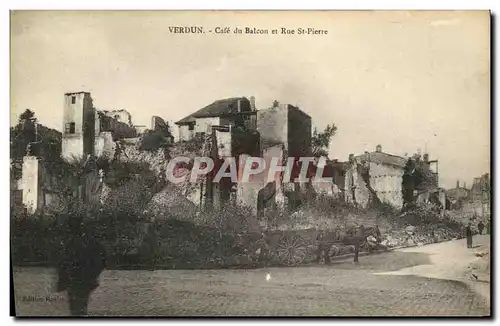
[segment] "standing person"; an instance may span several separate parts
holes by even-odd
[[[472,233],[471,222],[469,222],[466,228],[466,234],[467,244],[467,248],[472,248]]]
[[[91,230],[83,225],[83,221],[81,217],[75,216],[70,216],[67,225],[68,228],[66,236],[62,243],[64,247],[58,266],[58,273],[59,277],[57,287],[57,292],[67,291],[69,301],[70,311],[72,316],[83,316],[87,315],[88,302],[91,294],[99,285],[98,279],[105,266],[105,248],[93,235]]]
[[[481,235],[484,228],[485,227],[482,221],[481,220],[478,224],[478,227],[479,235]]]

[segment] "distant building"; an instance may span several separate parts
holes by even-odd
[[[145,125],[134,125],[134,127],[136,131],[136,133],[138,136],[144,134],[148,129],[149,128]]]
[[[488,172],[480,177],[474,178],[472,187],[469,192],[469,197],[464,202],[463,207],[463,211],[474,216],[479,217],[486,217],[491,215],[491,187],[490,178]]]
[[[456,186],[455,188],[447,190],[446,192],[446,196],[450,204],[448,209],[455,210],[462,209],[463,206],[470,196],[470,190],[465,187],[465,183],[462,188],[459,183],[459,181],[457,181]]]

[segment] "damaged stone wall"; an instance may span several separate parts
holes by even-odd
[[[109,160],[113,159],[115,153],[116,145],[114,141],[113,142],[113,137],[111,132],[101,132],[95,139],[95,154],[97,157],[101,157],[106,159]]]
[[[370,200],[370,192],[363,178],[361,171],[361,165],[355,160],[348,165],[345,175],[345,191],[344,196],[346,203],[352,205],[356,205],[365,208],[369,206]]]
[[[370,162],[369,167],[370,185],[374,190],[380,202],[389,203],[400,210],[403,206],[402,184],[404,169],[397,166],[381,164]]]
[[[43,200],[43,195],[41,189],[41,170],[39,162],[37,158],[32,156],[27,156],[23,158],[22,175],[21,184],[22,196],[22,200],[23,204],[27,207],[29,213],[34,213],[38,209],[40,205]]]
[[[34,156],[25,156],[23,159],[22,172],[22,176],[19,182],[18,188],[21,193],[21,201],[27,208],[29,213],[33,213],[38,210],[48,214],[62,211],[66,203],[67,189],[74,189],[74,195],[78,195],[77,183],[71,174],[65,174],[61,175],[59,171],[55,171],[50,164],[45,162],[41,159]]]
[[[85,156],[84,147],[84,141],[83,136],[78,135],[76,136],[70,135],[62,137],[62,156],[65,160],[70,161],[80,158]]]
[[[317,178],[328,179],[332,179],[328,181],[317,182],[312,182],[312,187],[315,194],[332,198],[341,198],[341,190],[338,184],[340,181],[346,179],[343,175],[341,179],[341,174],[344,171],[340,171],[335,167],[331,164],[327,164],[322,167],[319,163],[317,159],[314,163],[314,174]],[[341,185],[342,189],[345,185],[345,180]],[[323,170],[320,176],[319,174],[321,167]]]
[[[196,120],[196,124],[194,128],[194,133],[205,133],[208,131],[210,131],[210,127],[213,126],[220,125],[220,118],[218,117],[209,117],[205,118],[197,118]]]
[[[99,117],[100,123],[100,131],[103,132],[107,131],[112,133],[113,139],[114,141],[125,138],[133,138],[137,136],[136,129],[131,125],[127,122],[119,121],[123,118],[118,115],[116,116],[121,118],[118,120],[114,117],[112,113],[115,112],[100,111]],[[129,117],[128,112],[127,114],[123,113],[125,117]]]
[[[289,156],[295,157],[306,156],[310,156],[311,150],[311,118],[297,107],[287,104],[282,104],[276,103],[272,108],[257,111],[257,119],[256,123],[257,129],[263,139],[273,142],[284,144],[284,148],[287,152]]]
[[[160,130],[166,130],[168,129],[168,125],[165,121],[165,120],[160,117],[156,116],[152,116],[151,126],[151,130],[155,131]]]
[[[216,135],[218,151],[218,156],[221,158],[227,157],[231,157],[232,155],[232,136],[231,132],[221,131],[216,130]]]
[[[188,125],[183,125],[179,126],[179,141],[187,141],[191,140],[194,136],[194,129],[190,129],[192,128]]]
[[[284,105],[280,105],[268,109],[262,110],[257,111],[257,130],[260,134],[260,137],[267,140],[267,141],[279,143],[287,145],[288,143],[288,109],[283,106]]]
[[[132,126],[132,118],[131,114],[127,111],[123,109],[118,109],[120,110],[104,111],[103,112],[104,114],[109,117],[119,122],[121,122],[130,126]]]
[[[249,181],[245,182],[241,182],[241,178],[243,174],[243,168],[248,157],[250,156],[245,154],[240,156],[240,161],[238,174],[237,197],[237,203],[250,208],[254,214],[258,214],[259,198],[259,192],[265,188],[267,189],[272,187],[266,187],[268,184],[268,178],[269,168],[272,158],[282,158],[284,152],[283,145],[275,145],[264,149],[262,155],[266,163],[266,167],[262,173],[250,176]],[[261,197],[264,197],[269,200],[275,200],[275,193],[271,191],[273,193],[265,194],[261,193]],[[281,190],[281,183],[279,177],[279,173],[276,173],[274,179],[277,184],[276,186]],[[283,200],[283,196],[279,196],[278,200]],[[261,204],[266,205],[266,202]]]

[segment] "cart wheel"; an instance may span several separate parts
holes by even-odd
[[[306,243],[302,237],[298,236],[283,236],[280,240],[276,250],[278,260],[283,264],[287,266],[295,266],[301,263],[305,258],[307,254],[308,247]]]

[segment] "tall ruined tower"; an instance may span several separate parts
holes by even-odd
[[[77,92],[75,93],[65,93],[64,98],[63,125],[62,142],[62,157],[68,161],[81,157],[86,157],[94,154],[94,144],[96,132],[96,115],[91,96],[89,92]]]

